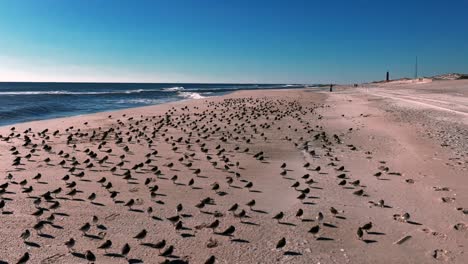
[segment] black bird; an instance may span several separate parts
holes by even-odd
[[[316,236],[320,230],[320,226],[318,225],[314,226],[307,232],[314,234],[313,235],[315,238]]]
[[[277,242],[276,249],[280,249],[284,247],[286,244],[286,240],[284,237],[282,238]]]
[[[141,231],[135,236],[133,238],[140,240],[144,239],[146,237],[147,233],[146,229],[144,229]]]
[[[212,229],[213,232],[215,232],[215,230],[219,225],[220,223],[218,219],[217,219],[209,225],[207,227],[211,229]]]
[[[133,199],[131,199],[126,203],[123,205],[129,207],[130,211],[131,210],[133,205],[135,204],[135,200]]]
[[[210,256],[204,263],[205,264],[214,264],[216,261],[216,259],[214,255]]]
[[[252,200],[250,201],[245,205],[249,206],[249,207],[252,211],[252,207],[255,206],[256,202],[255,200]]]
[[[278,222],[279,223],[282,218],[283,218],[284,214],[283,212],[280,212],[274,216],[273,219],[276,219]]]
[[[363,230],[367,233],[368,233],[368,231],[372,228],[373,224],[372,222],[369,222],[365,224],[360,228]]]
[[[228,210],[229,212],[233,212],[234,213],[238,208],[239,207],[237,203],[233,204]]]
[[[129,253],[131,248],[130,247],[128,243],[126,243],[121,250],[121,255],[123,255],[126,259],[128,254]]]
[[[105,249],[103,250],[107,251],[107,249],[111,248],[112,244],[112,241],[110,240],[108,240],[106,241],[97,248],[100,249]]]
[[[174,248],[172,245],[170,246],[159,255],[165,257],[171,256],[174,250]]]
[[[69,239],[69,240],[64,243],[67,247],[69,250],[70,251],[71,251],[75,244],[75,240],[72,238]]]
[[[296,213],[296,217],[298,217],[298,218],[302,217],[304,212],[303,209],[298,209],[298,211]]]
[[[85,257],[87,261],[93,262],[96,261],[96,256],[89,250],[87,251],[86,252]]]
[[[85,223],[79,230],[83,232],[83,235],[87,235],[85,234],[90,230],[91,226],[89,223]]]
[[[362,189],[360,189],[360,190],[353,192],[354,195],[361,196],[364,194],[364,190]]]
[[[27,252],[18,260],[17,264],[24,264],[28,262],[30,258],[30,256],[28,252]]]
[[[235,231],[236,230],[234,226],[230,225],[232,226],[229,227],[221,233],[222,235],[231,236]]]
[[[362,240],[364,233],[361,227],[358,227],[357,234],[359,240]]]
[[[27,228],[21,235],[20,238],[24,241],[25,241],[30,237],[31,233]]]

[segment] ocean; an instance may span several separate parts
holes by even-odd
[[[208,84],[186,83],[24,83],[0,82],[0,126],[24,122],[93,113],[105,111],[160,104],[170,102],[189,99],[199,99],[207,97],[223,95],[238,90],[257,89],[292,88],[304,87],[301,85],[279,84]]]

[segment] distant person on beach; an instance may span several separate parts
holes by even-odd
[[[334,91],[333,90],[333,84],[330,84],[330,92]]]

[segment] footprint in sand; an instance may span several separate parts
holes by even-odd
[[[447,187],[433,187],[434,191],[450,191],[451,189]]]
[[[424,228],[422,229],[421,230],[421,231],[427,234],[429,234],[433,236],[438,238],[445,239],[447,238],[447,235],[436,231],[434,231],[428,228]]]
[[[452,197],[442,197],[441,199],[443,203],[451,203],[455,201],[456,199]]]
[[[454,229],[458,231],[468,231],[468,225],[463,223],[458,223],[454,225]]]
[[[450,256],[451,252],[446,250],[441,249],[437,249],[433,251],[432,251],[431,255],[434,259],[444,261],[448,261],[452,258]]]

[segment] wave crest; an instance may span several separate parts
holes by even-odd
[[[188,99],[201,99],[205,98],[205,97],[198,93],[194,92],[180,92],[179,91],[178,96],[181,97]]]
[[[180,91],[184,90],[184,87],[180,86],[181,87],[174,87],[164,88],[161,90],[170,92],[175,91]]]

